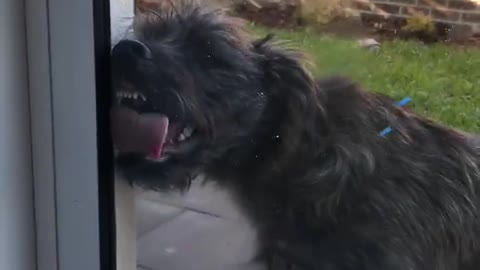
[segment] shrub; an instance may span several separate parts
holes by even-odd
[[[403,30],[408,32],[415,33],[421,33],[430,34],[434,32],[435,30],[435,25],[431,17],[426,15],[420,14],[415,14],[407,19],[406,24],[403,28]]]
[[[350,0],[301,0],[301,4],[299,17],[307,24],[324,24],[329,22],[337,18],[347,16],[346,8],[348,7]]]

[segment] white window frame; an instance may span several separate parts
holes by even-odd
[[[23,1],[9,0],[1,0],[0,5],[0,151],[0,269],[30,270],[35,268],[35,236],[33,202],[30,132],[28,85],[26,47],[25,34],[25,13]]]
[[[115,227],[113,179],[108,129],[108,112],[106,107],[98,106],[98,101],[102,105],[109,100],[108,52],[110,48],[109,39],[109,6],[107,0],[25,0],[31,122],[37,257],[37,270],[100,270],[115,269]]]

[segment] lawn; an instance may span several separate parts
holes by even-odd
[[[340,74],[350,76],[361,83],[372,91],[387,94],[399,100],[408,95],[413,99],[409,106],[420,113],[450,126],[474,132],[480,132],[480,49],[457,49],[443,45],[425,46],[419,43],[399,41],[384,43],[381,50],[378,54],[359,48],[354,40],[345,40],[329,37],[306,31],[270,30],[264,28],[254,27],[254,32],[260,36],[270,32],[275,33],[277,39],[283,40],[296,47],[304,49],[314,61],[316,66],[314,72],[318,75]]]

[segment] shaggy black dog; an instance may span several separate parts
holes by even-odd
[[[278,46],[269,37],[253,41],[237,20],[217,11],[186,2],[169,9],[136,16],[134,27],[135,38],[121,41],[112,50],[112,64],[116,106],[112,110],[112,130],[118,151],[117,162],[122,173],[135,184],[149,189],[162,190],[173,188],[187,189],[192,178],[201,173],[234,192],[242,208],[257,226],[262,246],[261,258],[269,262],[271,269],[374,270],[462,270],[479,268],[475,261],[480,254],[480,144],[476,136],[445,127],[396,106],[393,99],[365,91],[351,80],[339,77],[314,80],[304,66],[304,58],[300,52]],[[394,130],[387,136],[378,135],[388,125]]]

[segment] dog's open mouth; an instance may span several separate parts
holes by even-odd
[[[135,154],[140,155],[151,161],[162,162],[168,160],[171,156],[188,152],[194,145],[194,129],[191,125],[170,122],[169,117],[164,114],[153,112],[146,112],[140,108],[148,101],[148,97],[140,92],[122,92],[118,91],[115,97],[116,102],[111,112],[112,135],[116,150],[124,154]]]

